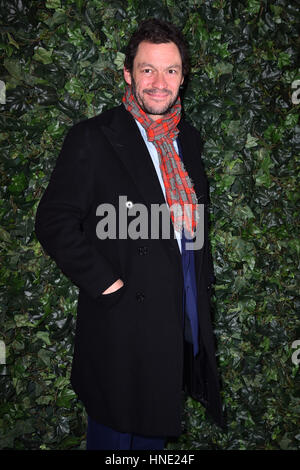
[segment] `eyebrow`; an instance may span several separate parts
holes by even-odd
[[[155,68],[155,66],[149,63],[148,63],[142,62],[144,63],[139,63],[136,65],[140,68],[144,67],[148,67]],[[173,64],[166,67],[167,68],[174,68],[181,69],[181,65],[177,64]]]

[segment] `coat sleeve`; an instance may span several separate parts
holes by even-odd
[[[62,271],[75,285],[84,290],[93,298],[99,297],[104,290],[115,282],[120,277],[114,271],[108,260],[103,256],[87,238],[82,228],[82,223],[92,206],[94,194],[94,150],[91,145],[91,140],[88,127],[84,122],[72,127],[65,139],[47,188],[38,206],[35,223],[35,233],[42,246]]]

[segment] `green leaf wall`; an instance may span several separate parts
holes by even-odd
[[[299,115],[300,89],[299,46],[299,2],[283,0],[270,1],[186,0],[50,0],[44,1],[0,0],[1,21],[0,34],[0,76],[2,91],[0,108],[1,178],[0,225],[0,340],[5,349],[5,366],[1,365],[0,449],[85,449],[86,414],[69,385],[75,323],[77,290],[59,271],[42,250],[34,234],[34,222],[36,207],[47,184],[65,134],[75,122],[95,115],[119,103],[124,90],[122,71],[124,48],[131,33],[142,19],[153,16],[172,21],[182,29],[190,44],[192,73],[185,91],[184,106],[187,117],[201,132],[204,142],[203,158],[210,183],[211,205],[211,240],[217,281],[213,296],[214,326],[218,349],[218,364],[222,381],[222,394],[227,413],[228,428],[223,431],[206,418],[203,407],[191,399],[187,399],[183,424],[186,432],[178,440],[168,442],[168,449],[300,449],[299,418],[300,411],[299,360],[294,342],[300,340],[299,315],[299,154],[300,140]],[[2,96],[6,88],[6,103]]]

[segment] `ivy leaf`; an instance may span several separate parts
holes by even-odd
[[[10,185],[8,187],[9,192],[12,194],[17,194],[22,193],[25,189],[27,185],[27,180],[24,173],[20,173],[13,176],[11,181],[12,181]]]
[[[125,54],[121,52],[117,52],[117,54],[114,60],[114,64],[116,65],[117,69],[118,70],[122,70],[124,65],[125,55]]]
[[[52,55],[53,49],[47,50],[45,48],[41,47],[37,47],[35,50],[33,57],[33,59],[44,64],[45,65],[50,64],[53,62]]]
[[[62,407],[70,409],[72,405],[73,400],[76,398],[74,391],[68,388],[64,388],[59,394],[57,398],[57,402],[56,403],[58,407]]]
[[[8,32],[7,34],[9,39],[9,43],[16,47],[18,50],[20,46],[19,45],[14,39],[10,33]]]
[[[56,9],[55,10],[60,8],[61,6],[61,0],[47,0],[46,3],[46,8],[52,9]]]
[[[248,132],[247,136],[247,140],[245,146],[247,149],[250,148],[256,147],[258,144],[258,138],[254,137],[250,134]]]
[[[43,331],[38,331],[36,334],[36,336],[37,338],[42,340],[45,344],[50,345],[51,345],[51,342],[49,336],[49,332]]]
[[[290,55],[284,52],[280,52],[279,56],[278,57],[278,64],[279,68],[282,68],[290,64]]]
[[[5,68],[6,68],[11,76],[17,80],[20,81],[22,80],[22,73],[21,66],[20,62],[14,59],[9,59],[5,58],[3,63]]]

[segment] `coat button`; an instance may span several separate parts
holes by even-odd
[[[139,248],[138,246],[138,251],[139,255],[144,255],[148,254],[148,247],[146,246],[140,246]]]
[[[144,301],[145,296],[144,293],[140,292],[137,292],[136,294],[136,298],[139,303],[140,301],[140,303]]]

